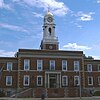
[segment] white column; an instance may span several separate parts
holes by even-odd
[[[48,75],[48,89],[50,84],[49,83],[49,72]]]
[[[59,88],[59,74],[57,74],[57,88]]]
[[[61,73],[60,75],[60,89],[61,87]]]
[[[47,79],[47,74],[45,74],[45,87],[46,89]]]
[[[55,37],[55,28],[52,28],[52,37]],[[53,27],[55,27],[54,25]]]

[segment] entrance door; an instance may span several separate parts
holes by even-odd
[[[50,79],[50,88],[56,88],[57,82],[57,75],[55,74],[50,74],[49,81]]]
[[[56,79],[54,78],[50,78],[50,88],[56,88]]]
[[[60,88],[61,86],[61,73],[59,72],[46,72],[45,77],[45,87],[50,88]]]

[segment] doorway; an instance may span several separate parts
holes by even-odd
[[[50,74],[50,79],[49,77],[50,83],[50,88],[56,88],[57,84],[57,75],[55,74]]]

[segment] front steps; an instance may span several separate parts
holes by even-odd
[[[15,98],[16,95],[18,96],[16,97],[27,98],[31,97],[34,98],[32,97],[37,98],[41,98],[41,96],[44,92],[46,98],[61,98],[66,97],[64,98],[69,97],[80,97],[80,91],[79,87],[70,87],[56,88],[47,88],[40,87],[36,88],[29,88],[18,93],[17,94],[13,94]],[[87,91],[83,89],[81,89],[81,96],[86,97],[91,97],[92,95]]]

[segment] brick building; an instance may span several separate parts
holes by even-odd
[[[0,90],[4,92],[5,96],[16,97],[41,97],[41,94],[44,93],[46,97],[67,97],[86,96],[92,96],[92,95],[95,91],[99,91],[100,87],[100,60],[94,60],[93,58],[89,57],[88,58],[84,56],[83,51],[67,51],[59,50],[59,44],[58,39],[55,35],[55,24],[53,14],[49,11],[45,14],[44,18],[43,33],[43,38],[41,42],[40,47],[42,49],[37,50],[31,49],[19,49],[15,56],[16,57],[0,57]]]

